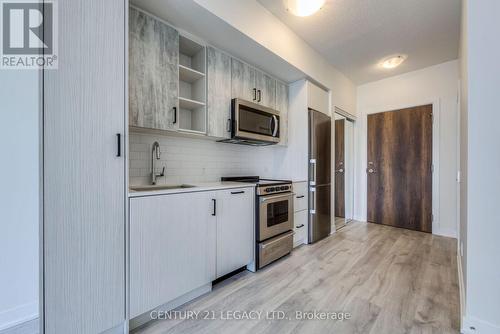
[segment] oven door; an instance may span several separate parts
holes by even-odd
[[[286,193],[277,195],[261,196],[259,198],[259,226],[258,241],[263,241],[270,238],[293,229],[293,216],[294,210],[293,205],[293,193]]]
[[[232,103],[233,131],[233,138],[238,139],[250,140],[268,143],[279,143],[280,139],[280,121],[279,112],[275,110],[247,101],[239,99],[233,99]]]

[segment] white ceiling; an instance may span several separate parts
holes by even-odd
[[[301,18],[289,14],[284,7],[283,0],[257,0],[320,53],[334,66],[357,84],[375,81],[387,77],[423,68],[458,58],[460,27],[461,0],[326,0],[325,6],[317,13],[309,17]],[[408,58],[400,67],[390,70],[381,68],[377,65],[382,58],[397,53],[408,54]]]

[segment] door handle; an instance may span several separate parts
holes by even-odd
[[[258,92],[258,101],[256,102],[261,102],[261,96],[262,98],[261,94],[262,95],[260,88],[257,92]]]
[[[368,168],[367,171],[367,173],[371,174],[377,172],[372,168]]]
[[[121,157],[121,134],[119,133],[116,134],[117,138],[117,155],[115,156],[120,157]]]
[[[301,199],[305,197],[305,195],[300,195],[295,197],[298,199]]]
[[[213,209],[212,216],[216,216],[216,199],[212,199],[213,205]]]
[[[343,173],[345,171],[342,169],[336,170],[340,173]]]
[[[230,193],[234,195],[239,194],[243,194],[246,192],[244,191],[235,191],[233,192]]]
[[[296,228],[300,228],[304,227],[304,224],[300,224],[302,225],[296,226]]]
[[[173,107],[174,115],[173,125],[174,124],[178,123],[177,122],[177,107]]]
[[[312,166],[313,170],[313,178],[314,179],[310,180],[310,185],[312,186],[316,185],[316,159],[310,159],[310,161],[309,161]]]
[[[272,136],[275,137],[277,136],[279,126],[278,119],[274,114],[272,117],[272,121],[274,125],[273,130]],[[260,103],[260,100],[259,101]]]
[[[257,100],[257,89],[255,88],[253,88],[253,101]]]
[[[313,195],[309,197],[311,198],[310,202],[310,214],[316,214],[316,207],[315,194],[311,194]],[[311,193],[315,193],[315,187],[310,187],[310,191]]]

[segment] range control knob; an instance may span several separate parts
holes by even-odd
[[[286,186],[281,186],[281,190],[284,191],[282,190],[286,190],[289,188]]]

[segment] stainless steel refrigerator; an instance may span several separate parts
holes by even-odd
[[[331,231],[331,118],[325,114],[309,108],[309,236],[308,240],[310,244],[327,237]]]

